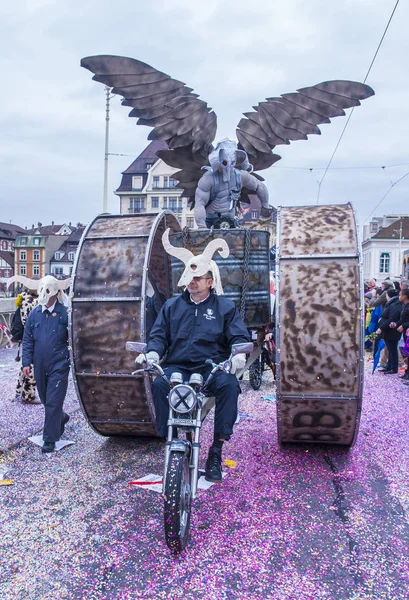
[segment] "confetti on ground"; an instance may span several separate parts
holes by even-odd
[[[262,395],[261,398],[268,401],[273,402],[277,401],[275,396],[270,396]]]
[[[75,444],[75,441],[67,440],[60,440],[55,443],[55,452],[59,451],[60,450],[67,446],[69,446]],[[37,435],[39,436],[32,436],[27,439],[40,447],[42,447],[44,443],[42,435]]]
[[[233,456],[237,464],[220,483],[199,494],[193,505],[190,542],[181,556],[174,556],[165,545],[163,522],[163,500],[160,494],[139,492],[140,487],[127,485],[144,474],[162,474],[164,446],[158,439],[106,438],[97,435],[84,420],[71,385],[66,399],[71,417],[66,433],[77,445],[48,459],[26,438],[42,431],[43,407],[28,407],[10,401],[17,372],[0,349],[0,362],[9,366],[0,372],[0,440],[10,449],[1,458],[15,484],[3,487],[0,499],[2,578],[0,584],[1,600],[56,598],[60,600],[341,600],[406,600],[409,586],[409,390],[395,376],[371,375],[368,362],[360,431],[354,448],[277,444],[276,404],[260,399],[260,395],[275,396],[275,385],[267,372],[259,393],[252,390],[245,381],[239,402],[241,413],[251,414],[253,419],[239,423],[231,440],[224,445],[223,457]],[[202,469],[213,438],[212,414],[203,424],[200,465]]]

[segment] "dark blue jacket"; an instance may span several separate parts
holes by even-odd
[[[249,335],[233,301],[223,296],[217,296],[213,291],[205,301],[197,305],[191,301],[187,290],[180,296],[174,297],[167,301],[160,312],[151,331],[147,351],[156,351],[161,358],[167,353],[165,364],[177,365],[191,371],[204,365],[205,361],[210,358],[215,362],[221,362],[229,357],[232,345],[236,343],[245,343],[250,341]]]
[[[68,332],[68,317],[67,308],[57,301],[52,313],[47,315],[42,312],[42,305],[38,306],[31,311],[26,322],[24,333],[22,348],[22,366],[28,366],[33,363],[35,370],[39,368],[44,368],[48,373],[55,370],[68,371],[69,367]]]

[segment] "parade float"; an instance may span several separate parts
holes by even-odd
[[[88,225],[81,240],[74,265],[70,333],[74,381],[85,416],[93,429],[102,435],[156,436],[156,428],[149,373],[134,373],[134,355],[125,350],[126,341],[146,342],[147,323],[153,297],[167,299],[181,291],[175,286],[183,265],[165,252],[160,239],[168,227],[170,243],[199,254],[210,239],[225,238],[231,250],[228,260],[217,258],[225,294],[236,302],[246,326],[252,331],[257,346],[248,359],[247,368],[259,355],[261,338],[270,320],[270,258],[268,192],[259,173],[281,158],[272,152],[273,147],[320,133],[318,125],[345,114],[344,109],[355,106],[375,92],[367,85],[349,81],[329,81],[276,97],[267,98],[239,121],[236,132],[238,143],[225,140],[213,147],[217,126],[217,115],[188,86],[138,60],[113,56],[95,56],[82,59],[81,65],[94,73],[93,79],[112,88],[112,92],[123,96],[122,105],[133,107],[129,116],[138,118],[137,124],[153,127],[148,139],[166,141],[168,148],[157,153],[169,166],[179,169],[173,176],[194,210],[199,229],[182,230],[176,216],[168,210],[158,214],[99,215]],[[363,384],[362,274],[355,219],[351,204],[283,207],[278,211],[276,288],[277,404],[278,441],[352,445],[358,432]],[[235,221],[235,211],[249,201],[250,193],[260,198],[262,223],[258,229],[241,228]],[[215,221],[223,217],[230,222],[230,229]]]

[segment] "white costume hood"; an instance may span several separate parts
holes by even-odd
[[[178,287],[186,287],[194,277],[199,277],[203,276],[210,270],[213,276],[213,282],[212,287],[218,295],[223,295],[223,290],[219,270],[217,264],[212,259],[214,253],[218,251],[223,258],[227,258],[230,252],[226,241],[221,238],[211,240],[206,247],[202,254],[196,256],[189,250],[185,248],[172,246],[169,241],[169,229],[167,229],[162,236],[162,243],[167,253],[177,258],[185,263],[185,269],[178,283]]]
[[[35,290],[38,295],[38,301],[40,305],[46,305],[51,297],[56,294],[58,301],[66,306],[70,305],[68,297],[63,291],[69,287],[71,283],[71,279],[57,280],[54,276],[48,275],[39,280],[31,279],[21,275],[16,275],[8,279],[7,286],[8,287],[15,282],[20,283],[30,290]]]

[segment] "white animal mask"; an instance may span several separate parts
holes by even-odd
[[[167,253],[177,258],[185,263],[185,269],[178,283],[178,287],[186,287],[192,281],[193,277],[201,277],[211,270],[213,277],[213,282],[212,287],[218,295],[223,295],[223,289],[221,284],[220,273],[217,265],[212,259],[214,253],[218,251],[223,258],[227,258],[230,252],[227,243],[224,239],[214,239],[209,242],[202,254],[196,256],[189,250],[185,248],[177,247],[172,246],[169,241],[169,233],[170,229],[167,229],[162,236],[162,243]]]
[[[40,305],[46,305],[51,297],[58,294],[57,298],[59,302],[67,306],[69,303],[68,296],[62,291],[69,287],[71,283],[71,279],[61,280],[61,281],[52,276],[48,275],[39,280],[31,279],[20,275],[16,275],[8,279],[7,284],[8,288],[12,283],[16,282],[20,283],[29,289],[37,291],[38,295],[38,301]]]

